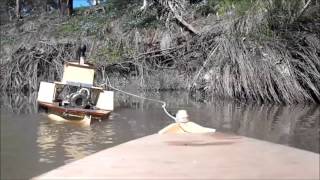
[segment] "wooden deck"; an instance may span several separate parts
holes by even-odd
[[[172,134],[160,135],[156,134],[122,144],[113,148],[107,149],[82,159],[66,165],[35,178],[33,179],[319,179],[319,154],[245,137],[218,133],[212,134]]]

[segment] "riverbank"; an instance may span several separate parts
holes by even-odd
[[[273,1],[269,4],[261,0],[253,1],[226,1],[222,0],[196,3],[186,3],[172,9],[169,5],[164,3],[154,4],[144,10],[140,10],[141,5],[139,1],[122,6],[110,3],[86,9],[79,9],[72,17],[62,17],[55,11],[39,14],[34,14],[1,26],[1,78],[0,89],[10,91],[36,91],[40,81],[52,81],[61,79],[63,61],[75,60],[75,49],[78,43],[87,44],[88,48],[87,59],[98,68],[98,78],[97,84],[104,83],[108,78],[117,87],[122,88],[132,84],[142,91],[174,90],[187,89],[192,95],[199,92],[207,99],[218,96],[261,103],[283,103],[287,104],[311,102],[320,103],[320,32],[319,1],[313,1],[307,4],[299,4],[300,1]]]
[[[89,179],[133,179],[151,179],[155,178],[166,179],[224,179],[228,178],[235,179],[259,179],[263,178],[270,179],[319,179],[319,154],[317,154],[288,147],[239,136],[216,133],[211,134],[188,134],[152,135],[125,143],[110,149],[104,150],[75,162],[71,163],[39,176],[33,179]]]

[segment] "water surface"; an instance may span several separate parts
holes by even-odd
[[[115,105],[116,109],[108,120],[93,123],[90,127],[80,127],[68,124],[60,124],[49,121],[45,114],[39,113],[36,102],[36,94],[23,95],[19,94],[2,95],[1,102],[1,179],[27,179],[38,175],[75,160],[80,159],[103,149],[111,147],[124,142],[158,132],[162,128],[173,122],[162,110],[159,104],[116,93]],[[140,95],[165,100],[168,104],[168,109],[171,114],[175,114],[178,109],[186,109],[192,120],[204,126],[215,128],[219,131],[242,135],[319,153],[319,135],[320,105],[296,105],[290,106],[245,104],[237,102],[216,99],[211,102],[205,103],[192,99],[184,92],[172,92],[170,93],[149,93]]]

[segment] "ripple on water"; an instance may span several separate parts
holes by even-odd
[[[14,102],[13,104],[7,103],[1,107],[1,160],[2,178],[7,179],[11,178],[20,179],[27,179],[62,165],[76,160],[101,150],[137,138],[158,132],[159,130],[172,122],[165,114],[159,104],[125,96],[116,95],[115,110],[108,120],[94,123],[89,127],[80,127],[67,124],[56,123],[49,121],[46,116],[37,113],[37,109],[34,104],[36,100],[29,100],[27,96],[15,100],[16,94],[9,97],[3,96],[2,102]],[[319,135],[320,105],[295,105],[289,106],[246,104],[218,99],[206,104],[191,99],[186,94],[180,93],[154,93],[148,97],[165,100],[168,106],[168,111],[174,115],[178,109],[186,109],[190,116],[191,120],[204,126],[215,128],[219,131],[237,134],[291,146],[319,153]],[[37,97],[33,95],[29,97]]]

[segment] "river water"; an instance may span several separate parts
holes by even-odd
[[[60,124],[49,121],[45,114],[39,113],[36,102],[36,93],[27,95],[15,94],[1,96],[1,179],[28,179],[46,172],[55,168],[99,151],[133,139],[156,133],[162,128],[173,122],[162,110],[160,104],[116,93],[115,98],[115,110],[108,120],[93,123],[90,127],[81,127],[69,124]],[[319,153],[319,135],[320,105],[290,105],[292,106],[246,104],[238,102],[218,99],[214,99],[210,102],[204,102],[200,100],[192,99],[184,92],[166,92],[162,93],[147,93],[139,95],[167,101],[168,109],[171,114],[175,114],[178,109],[187,109],[192,121],[207,127],[216,128],[218,131],[242,135]]]

